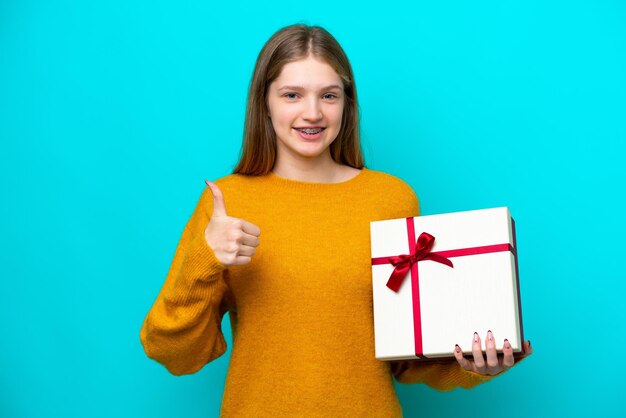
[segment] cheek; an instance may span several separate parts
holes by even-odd
[[[275,131],[284,131],[290,128],[291,125],[289,121],[285,116],[286,115],[282,114],[277,117],[272,119],[273,126]]]
[[[333,119],[337,125],[341,125],[343,117],[344,109],[342,106],[341,108],[337,109],[333,114]]]
[[[295,116],[293,114],[295,110],[289,107],[273,106],[271,116],[272,123],[275,129],[282,127],[283,129],[287,127],[287,125],[291,125]]]
[[[281,137],[290,135],[293,120],[288,117],[288,115],[283,112],[276,112],[271,119],[271,123],[275,134]]]

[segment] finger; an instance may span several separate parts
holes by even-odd
[[[490,368],[497,368],[499,365],[495,344],[495,340],[492,332],[489,330],[487,334],[486,344],[485,342],[486,347],[487,367]]]
[[[252,247],[256,247],[258,246],[260,242],[258,237],[253,235],[248,234],[244,232],[241,237],[240,242],[243,246],[244,245]]]
[[[481,342],[480,338],[477,332],[475,332],[473,337],[472,346],[472,351],[474,362],[476,368],[479,373],[484,373],[486,369],[485,365],[485,361],[482,353]]]
[[[250,257],[254,255],[256,251],[256,248],[251,246],[242,245],[239,250],[237,254],[239,256],[243,256]]]
[[[525,356],[533,353],[533,349],[532,349],[530,341],[524,341],[523,346],[523,351]]]
[[[462,368],[466,370],[471,370],[471,364],[464,356],[462,350],[458,344],[455,347],[454,351],[454,355],[457,361]]]
[[[505,370],[511,368],[514,364],[513,348],[507,338],[504,340],[503,351],[503,367]]]
[[[258,235],[259,237],[261,232],[259,227],[247,221],[243,221],[242,228],[245,233],[258,237]]]
[[[251,262],[251,257],[247,256],[244,256],[238,255],[232,265],[242,265],[247,264]]]
[[[214,183],[205,180],[205,182],[210,189],[212,193],[213,197],[213,216],[227,216],[227,214],[223,195],[221,191],[218,186]]]

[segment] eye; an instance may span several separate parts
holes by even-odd
[[[293,92],[288,92],[290,93],[286,93],[282,96],[290,100],[295,100],[298,96],[298,94]]]
[[[322,98],[328,100],[334,100],[338,98],[338,96],[336,94],[332,93],[327,93],[322,96]]]

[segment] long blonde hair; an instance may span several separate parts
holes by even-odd
[[[249,175],[266,175],[273,169],[276,159],[276,136],[269,115],[267,104],[267,95],[270,85],[279,75],[285,64],[305,58],[310,54],[331,66],[342,79],[344,87],[344,106],[341,127],[337,137],[330,146],[330,153],[334,161],[359,169],[365,165],[360,143],[357,93],[351,66],[346,54],[333,36],[321,27],[298,24],[285,27],[274,34],[263,47],[257,59],[249,91],[248,97],[242,150],[240,160],[233,173]]]

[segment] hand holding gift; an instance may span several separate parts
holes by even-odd
[[[525,351],[522,323],[514,223],[507,207],[371,222],[372,269],[376,358],[383,360],[428,359],[455,357],[465,369],[487,374],[494,374],[513,366],[513,352],[519,358]],[[474,355],[474,361],[463,358],[463,350],[458,344],[474,331],[478,332],[471,347],[465,346],[465,355]],[[489,330],[506,337],[508,341],[497,343]],[[482,345],[478,335],[489,334]],[[486,363],[482,353],[488,354]]]
[[[482,352],[480,337],[478,333],[474,333],[472,340],[472,353],[473,361],[464,357],[462,349],[459,345],[456,345],[454,352],[455,357],[459,364],[463,369],[484,375],[496,375],[513,367],[515,360],[513,354],[513,348],[507,339],[504,340],[503,349],[503,355],[498,356],[496,349],[495,339],[491,331],[488,331],[485,343],[486,347],[486,362]],[[529,340],[523,343],[523,351],[525,353],[517,358],[523,358],[533,353]]]

